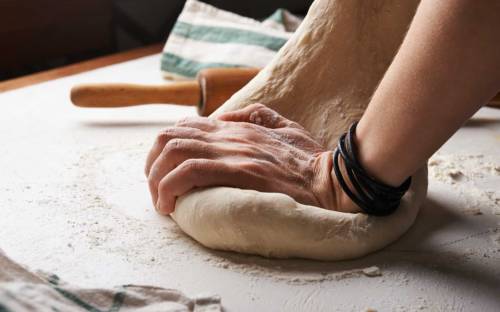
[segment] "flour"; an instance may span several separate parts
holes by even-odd
[[[294,285],[302,285],[332,281],[340,281],[353,278],[374,277],[382,276],[381,270],[376,266],[353,268],[340,268],[331,263],[310,261],[298,259],[282,260],[276,260],[253,256],[228,252],[210,253],[204,257],[204,261],[212,266],[239,273],[256,277],[269,279],[275,282],[282,282]]]
[[[146,205],[152,218],[157,217],[150,205],[144,176],[141,171],[147,150],[144,142],[119,148],[108,146],[92,148],[81,154],[79,161],[74,166],[76,183],[70,183],[67,188],[76,188],[75,201],[80,202],[77,209],[72,210],[67,217],[67,221],[75,230],[73,237],[86,244],[89,249],[103,249],[108,253],[119,254],[121,258],[132,263],[139,263],[150,266],[165,265],[172,261],[183,261],[200,252],[201,248],[181,232],[174,222],[166,218],[162,218],[161,222],[157,222],[138,219],[134,215],[120,209],[123,205],[110,199],[121,198],[121,200],[128,200],[126,196],[122,196],[121,190],[127,190],[131,187],[137,190],[137,194],[144,194],[147,199]],[[130,170],[136,168],[138,179],[130,181],[123,176],[129,176],[126,170]],[[157,231],[151,231],[151,227],[155,227]],[[136,207],[140,213],[141,207]],[[153,249],[155,255],[150,255]]]
[[[500,160],[480,154],[473,155],[461,154],[443,154],[437,153],[428,162],[430,178],[436,181],[450,185],[455,189],[465,204],[462,210],[465,214],[474,215],[480,215],[489,211],[496,215],[500,215],[500,191],[495,186],[500,184]]]
[[[230,252],[214,251],[205,248],[185,235],[170,218],[157,215],[152,209],[142,169],[147,150],[146,143],[134,143],[120,148],[109,146],[102,146],[98,148],[91,148],[81,154],[78,162],[71,166],[75,174],[75,181],[67,184],[68,190],[75,194],[74,202],[79,202],[78,209],[70,210],[65,217],[73,230],[70,238],[80,241],[79,246],[83,244],[90,250],[103,250],[107,253],[119,255],[121,259],[133,265],[139,264],[159,268],[169,265],[178,265],[188,261],[192,262],[198,260],[201,264],[208,265],[218,269],[294,285],[301,285],[331,281],[339,281],[355,278],[369,278],[363,271],[368,268],[361,265],[353,267],[338,267],[329,263],[295,259],[287,260],[272,260],[256,256],[244,255]],[[123,195],[122,190],[128,193],[132,190],[139,197],[145,197],[135,208],[143,213],[137,215],[123,208],[128,205],[129,196]],[[137,179],[130,180],[130,173],[125,170],[136,170]],[[65,245],[70,249],[75,250],[71,241]],[[145,214],[149,219],[143,220]]]
[[[495,245],[500,247],[500,232],[498,231],[495,232],[495,233],[491,235],[491,239],[492,241]]]
[[[363,269],[362,272],[363,274],[369,277],[374,277],[381,276],[382,274],[379,268],[375,266],[374,266]]]
[[[81,203],[78,210],[73,210],[67,221],[75,230],[74,238],[82,240],[91,249],[100,249],[110,253],[114,253],[132,264],[137,262],[152,267],[160,267],[170,264],[196,259],[215,268],[285,283],[296,285],[334,281],[341,281],[354,278],[367,278],[371,271],[370,266],[349,267],[338,266],[327,263],[294,259],[290,260],[274,260],[228,252],[212,251],[201,246],[185,235],[171,219],[158,216],[151,207],[142,170],[148,143],[129,144],[120,148],[108,146],[93,148],[82,154],[78,162],[72,169],[76,169],[75,182],[68,183],[67,188],[74,193],[78,190],[75,200]],[[474,155],[438,155],[429,161],[430,177],[440,183],[445,183],[467,196],[468,209],[484,209],[484,202],[492,205],[498,196],[496,190],[483,189],[476,185],[475,190],[469,185],[479,179],[499,178],[495,167],[495,163],[487,157]],[[138,197],[144,197],[144,202],[133,209],[148,210],[143,213],[149,216],[150,220],[143,220],[122,209],[126,205],[110,196],[115,193],[117,198],[121,197],[121,190],[137,193]],[[462,178],[453,180],[448,172],[461,171]],[[130,180],[130,173],[125,170],[136,170],[137,179]],[[499,245],[500,237],[495,236],[492,240]],[[444,256],[443,262],[454,261]],[[473,200],[483,205],[476,204],[469,207]],[[433,255],[434,262],[438,255]]]

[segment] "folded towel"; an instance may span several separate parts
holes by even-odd
[[[175,25],[167,41],[162,54],[161,63],[161,71],[167,79],[193,79],[201,69],[217,67],[255,67],[262,68],[273,58],[276,53],[286,42],[301,22],[300,18],[282,9],[277,10],[274,14],[262,22],[219,9],[207,4],[194,0],[188,0]]]
[[[60,311],[71,312],[92,311],[96,312],[105,311],[125,312],[130,311],[173,311],[213,312],[222,311],[220,299],[217,295],[203,295],[192,298],[186,296],[177,290],[148,286],[125,285],[107,289],[95,289],[81,288],[63,282],[56,275],[40,272],[34,273],[8,258],[0,249],[0,311],[30,312],[35,311]]]

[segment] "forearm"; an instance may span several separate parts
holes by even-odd
[[[360,121],[356,134],[359,148],[359,157],[361,162],[372,175],[391,185],[398,185],[417,170],[470,116],[495,95],[500,88],[500,19],[497,14],[500,10],[500,1],[443,1],[423,0],[400,49],[377,89],[364,115]]]

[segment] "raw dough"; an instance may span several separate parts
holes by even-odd
[[[225,111],[235,110],[257,102],[265,104],[287,117],[300,123],[327,147],[333,149],[339,136],[355,120],[359,119],[369,101],[370,97],[398,49],[416,9],[418,1],[380,0],[373,1],[353,0],[316,0],[299,29],[268,66],[254,79],[215,112],[213,116]],[[280,258],[297,257],[324,260],[340,260],[358,257],[382,248],[400,237],[412,224],[425,197],[427,188],[427,169],[423,168],[415,174],[411,188],[405,196],[399,209],[390,217],[374,217],[361,214],[342,213],[300,204],[287,195],[275,193],[267,193],[223,187],[196,190],[178,199],[173,217],[181,228],[189,235],[207,247]]]

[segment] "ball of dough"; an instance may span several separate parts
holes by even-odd
[[[263,103],[287,118],[299,123],[331,151],[336,146],[338,138],[355,121],[360,119],[372,95],[401,44],[420,0],[403,1],[393,0],[363,1],[316,0],[298,30],[270,63],[248,84],[211,115],[211,119],[223,112],[236,110],[254,103]],[[424,167],[415,175],[410,189],[395,213],[386,217],[378,217],[329,211],[321,208],[299,204],[287,195],[221,187],[196,190],[178,199],[172,217],[185,232],[206,247],[280,258],[296,257],[323,260],[341,260],[359,257],[384,247],[400,237],[413,223],[427,192],[427,171]]]
[[[361,213],[353,214],[327,210],[322,208],[300,204],[287,195],[278,193],[268,193],[225,187],[219,187],[196,190],[178,199],[175,211],[172,216],[182,230],[206,247],[221,250],[226,250],[277,258],[304,258],[320,260],[344,260],[362,256],[384,247],[400,237],[412,224],[425,197],[427,188],[427,171],[424,167],[414,177],[410,189],[404,197],[400,206],[393,215],[382,217],[369,216]]]

